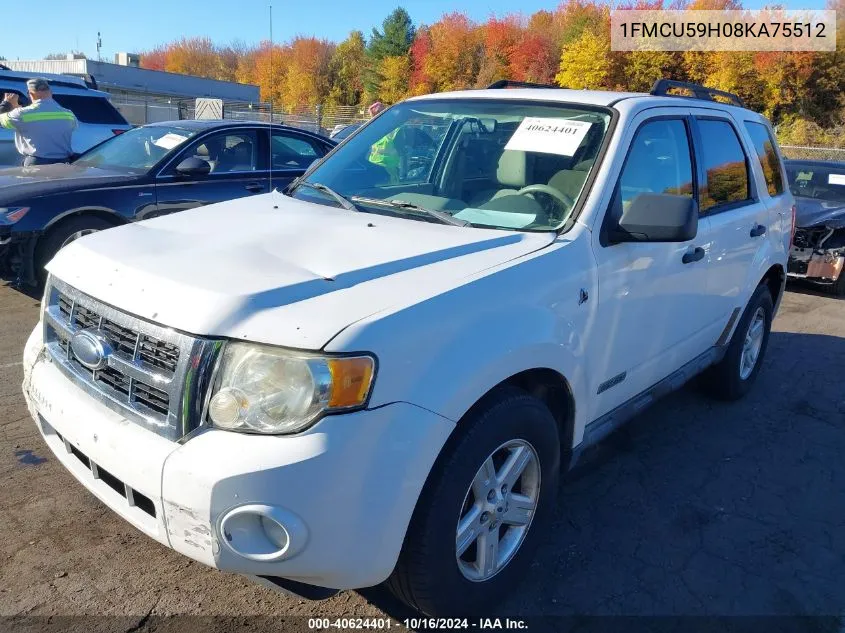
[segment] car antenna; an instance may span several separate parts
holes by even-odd
[[[273,95],[271,89],[270,96],[270,107],[269,120],[270,126],[268,132],[268,156],[269,178],[269,190],[272,195],[273,189],[273,168],[272,153]],[[273,33],[272,10],[272,0],[268,0],[269,16],[269,36],[270,40],[269,55],[270,84],[272,87],[273,77],[273,58],[274,54]]]

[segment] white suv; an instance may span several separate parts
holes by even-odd
[[[72,137],[72,146],[75,153],[80,154],[103,141],[132,128],[123,116],[110,102],[108,93],[89,88],[83,79],[62,75],[37,75],[46,77],[50,84],[53,95],[58,104],[74,113],[78,121],[78,126]],[[29,105],[26,82],[33,74],[0,69],[0,97],[4,93],[17,93],[21,105]],[[0,168],[20,165],[21,158],[14,146],[14,131],[0,128]]]
[[[66,247],[52,260],[41,319],[24,352],[26,399],[45,441],[68,470],[109,507],[157,541],[210,566],[310,596],[387,582],[401,599],[429,615],[456,615],[481,609],[523,574],[554,510],[560,476],[582,452],[655,399],[702,372],[702,382],[718,397],[733,399],[747,393],[760,370],[773,317],[783,292],[794,204],[768,122],[757,113],[707,98],[716,93],[692,85],[693,97],[666,95],[689,87],[660,81],[650,95],[537,88],[467,91],[408,99],[379,115],[282,193],[232,201],[86,236]]]

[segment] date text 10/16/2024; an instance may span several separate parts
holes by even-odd
[[[416,630],[525,630],[529,627],[524,620],[507,618],[481,618],[477,620],[472,620],[464,618],[421,618],[407,618],[400,620],[394,620],[390,618],[309,618],[307,627],[311,630],[337,629],[342,630],[379,630],[395,628],[404,628]]]

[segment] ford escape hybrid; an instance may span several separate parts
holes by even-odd
[[[559,479],[584,448],[600,440],[644,405],[698,374],[714,396],[732,400],[748,392],[762,366],[772,319],[781,298],[793,224],[793,201],[769,123],[734,97],[698,86],[659,81],[650,94],[579,91],[534,87],[456,92],[409,99],[381,113],[285,190],[116,228],[81,238],[61,250],[50,264],[41,320],[26,345],[24,393],[43,438],[64,466],[106,505],[153,539],[204,564],[309,596],[386,582],[409,605],[432,616],[471,613],[491,603],[523,575],[553,513]]]

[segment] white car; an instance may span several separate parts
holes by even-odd
[[[287,190],[210,206],[83,237],[60,251],[50,264],[42,317],[26,345],[24,393],[42,436],[62,464],[105,504],[155,540],[197,561],[310,597],[387,582],[400,598],[425,614],[450,616],[477,612],[515,586],[554,512],[559,478],[579,455],[645,406],[700,373],[714,395],[732,400],[748,392],[761,368],[771,324],[783,291],[793,220],[793,202],[769,123],[753,111],[708,99],[713,92],[693,85],[695,98],[664,94],[679,85],[660,82],[650,94],[543,89],[475,90],[414,98],[390,108],[320,162]],[[405,128],[423,126],[438,147],[426,169],[408,167]]]
[[[82,79],[63,75],[38,75],[46,78],[50,84],[53,96],[59,105],[72,111],[77,118],[78,126],[72,137],[72,146],[75,153],[80,154],[103,141],[132,128],[123,116],[110,102],[108,93],[90,88]],[[17,93],[21,105],[29,105],[26,81],[36,75],[0,69],[0,99],[4,93]],[[14,131],[0,128],[0,168],[19,165],[22,160],[14,145]]]

